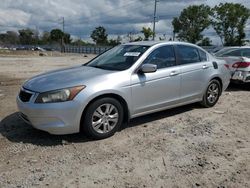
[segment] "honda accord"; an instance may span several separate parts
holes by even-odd
[[[205,107],[211,107],[216,104],[221,94],[227,87],[229,83],[230,77],[228,66],[224,60],[217,59],[196,45],[182,42],[159,42],[147,41],[130,43],[117,46],[98,56],[85,64],[74,67],[53,71],[36,76],[27,81],[23,84],[17,97],[17,103],[21,117],[35,128],[46,131],[52,134],[65,134],[76,133],[81,131],[85,134],[97,139],[105,138],[113,135],[118,129],[123,122],[136,117],[155,112],[191,103],[199,102]]]

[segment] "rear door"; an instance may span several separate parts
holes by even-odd
[[[213,67],[212,62],[209,62],[206,54],[207,53],[202,50],[193,46],[185,45],[176,45],[177,55],[181,73],[181,102],[195,101],[196,100],[201,98],[206,87],[209,81],[210,75],[213,70]]]

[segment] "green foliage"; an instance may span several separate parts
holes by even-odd
[[[50,39],[53,41],[60,42],[62,39],[64,35],[63,31],[62,31],[59,29],[54,29],[50,31]]]
[[[65,45],[66,44],[70,44],[72,40],[70,34],[68,33],[64,33],[64,37],[63,37]]]
[[[122,40],[120,36],[119,36],[115,39],[109,39],[108,44],[108,45],[113,46],[115,46],[121,44],[121,40]]]
[[[81,46],[86,45],[86,42],[82,41],[84,40],[78,39],[70,43],[73,45]]]
[[[0,45],[1,43],[6,44],[19,44],[19,37],[18,33],[17,33],[13,31],[8,31],[5,33],[0,34]]]
[[[211,10],[209,6],[203,5],[193,5],[183,9],[183,10],[178,18],[176,17],[173,19],[172,24],[174,28],[173,32],[178,35],[177,37],[181,40],[193,43],[195,43],[201,40],[202,40],[203,36],[201,33],[210,25],[210,21],[209,16],[211,14]]]
[[[208,37],[204,37],[206,38],[203,38],[201,42],[197,44],[200,46],[212,46],[212,42]]]
[[[244,6],[240,4],[236,3],[226,3],[224,4],[220,3],[219,5],[214,7],[212,17],[213,17],[212,21],[212,25],[214,29],[221,39],[222,43],[226,46],[239,46],[244,44],[245,33],[244,30],[247,21],[250,16],[250,10]]]
[[[62,30],[58,29],[54,29],[50,31],[50,40],[53,42],[59,42],[61,43],[63,39],[63,42],[66,44],[70,44],[71,42],[70,34],[66,33],[65,34]]]
[[[23,29],[18,31],[19,33],[19,39],[21,44],[26,45],[33,44],[34,42],[34,37],[35,39],[34,32],[34,31],[28,28],[27,29]]]
[[[151,29],[152,28],[147,27],[149,28],[143,27],[141,31],[142,34],[143,32],[144,36],[144,40],[147,41],[149,40],[149,38],[153,37],[154,33]]]
[[[96,28],[94,28],[96,29],[92,31],[91,36],[91,37],[96,44],[99,45],[104,45],[108,43],[107,36],[108,38],[108,34],[106,33],[106,29],[104,27],[100,26]]]
[[[143,41],[143,38],[140,36],[139,36],[133,40],[135,41],[133,42],[142,41]]]
[[[45,31],[44,33],[43,31],[43,33],[39,40],[38,44],[45,45],[46,44],[50,44],[51,40],[50,39],[50,32]]]

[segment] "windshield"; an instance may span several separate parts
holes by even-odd
[[[88,63],[86,66],[94,67],[109,70],[119,70],[117,71],[125,70],[131,67],[139,58],[150,46],[134,45],[121,45],[111,49],[97,57]]]

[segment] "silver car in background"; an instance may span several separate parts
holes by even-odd
[[[130,43],[115,47],[95,58],[86,64],[78,66],[50,72],[36,76],[32,78],[24,83],[17,98],[17,104],[22,118],[36,128],[54,134],[65,134],[76,133],[82,131],[86,134],[96,139],[100,139],[108,137],[114,134],[123,122],[136,117],[155,112],[191,103],[199,102],[206,107],[211,107],[216,104],[222,92],[227,88],[230,78],[229,70],[224,60],[218,60],[198,46],[187,43],[179,42],[149,42],[142,42]]]
[[[214,54],[220,59],[224,59],[228,64],[231,74],[231,81],[241,83],[245,83],[250,82],[250,46],[244,46],[240,47],[228,47],[224,48],[216,53]]]

